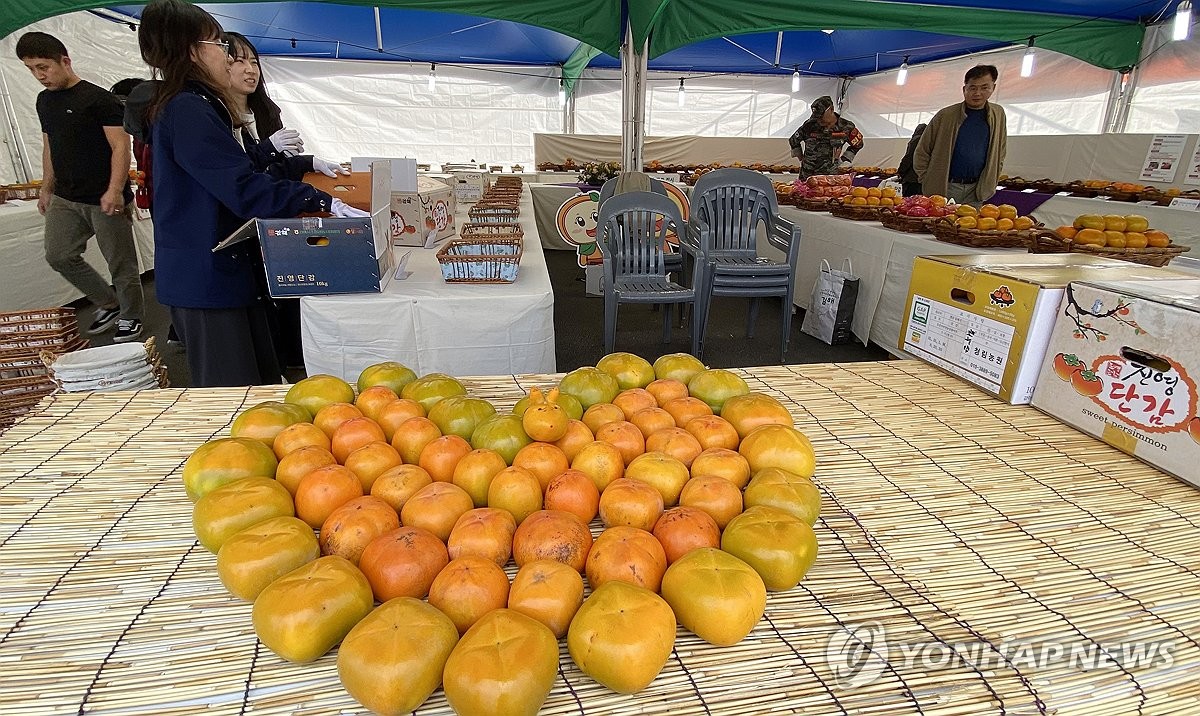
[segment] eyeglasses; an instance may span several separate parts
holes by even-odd
[[[200,44],[209,44],[223,48],[221,49],[228,54],[230,47],[230,43],[222,41],[202,40],[200,41],[196,41]]]

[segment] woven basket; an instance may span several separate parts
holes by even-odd
[[[1036,230],[1019,231],[1015,230],[1003,231],[959,228],[954,222],[947,217],[943,217],[932,223],[931,230],[937,240],[948,243],[979,248],[1026,248],[1031,240],[1031,233]]]
[[[523,238],[523,230],[520,224],[492,223],[465,223],[459,229],[459,238],[477,240],[495,238]]]
[[[845,205],[839,202],[830,202],[830,211],[832,215],[841,218],[858,221],[879,221],[881,217],[880,207],[876,206],[861,206]]]
[[[829,197],[807,197],[792,195],[790,204],[802,210],[818,212],[830,211],[833,203]]]
[[[1121,249],[1083,244],[1061,238],[1054,231],[1042,230],[1035,233],[1028,246],[1031,253],[1062,253],[1073,252],[1107,258],[1118,259],[1158,267],[1166,266],[1173,258],[1190,250],[1190,246],[1171,245],[1167,247],[1127,248]]]
[[[453,283],[511,283],[516,280],[523,249],[523,239],[515,237],[499,237],[495,238],[465,239],[452,240],[436,253],[445,281]]]
[[[932,225],[939,217],[913,217],[897,213],[893,209],[886,207],[880,211],[880,221],[885,227],[902,232],[932,234],[933,230]]]

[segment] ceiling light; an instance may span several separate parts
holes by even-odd
[[[677,104],[679,108],[684,108],[686,103],[686,91],[684,85],[684,79],[681,77],[677,95]]]
[[[1173,27],[1172,39],[1177,41],[1188,39],[1190,32],[1192,9],[1191,0],[1182,0],[1177,7]]]
[[[1032,77],[1034,66],[1034,38],[1030,37],[1027,50],[1023,57],[1021,67],[1020,76],[1024,78]]]
[[[798,72],[798,68],[794,68],[791,84],[791,92],[795,93],[799,92],[800,86],[800,73]]]
[[[896,84],[899,86],[904,86],[907,80],[909,65],[908,66],[909,56],[906,55],[900,67],[896,80]]]

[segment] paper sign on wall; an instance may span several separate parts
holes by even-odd
[[[1200,140],[1198,140],[1197,145],[1193,152],[1190,160],[1187,166],[1188,171],[1182,183],[1193,185],[1200,185]]]
[[[1149,181],[1162,182],[1173,182],[1177,173],[1178,166],[1182,158],[1183,151],[1187,136],[1183,134],[1158,134],[1153,136],[1140,175],[1140,179]]]

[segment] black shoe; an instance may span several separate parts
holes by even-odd
[[[113,338],[114,343],[120,343],[129,342],[137,339],[142,334],[142,322],[138,319],[120,319],[117,323],[117,330]]]
[[[86,332],[90,335],[96,335],[104,332],[111,328],[120,316],[120,310],[117,306],[113,308],[97,308],[94,321],[88,328]]]
[[[182,348],[184,345],[182,340],[179,336],[172,323],[169,327],[166,342],[168,346],[178,346]]]

